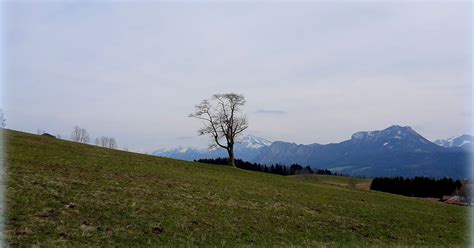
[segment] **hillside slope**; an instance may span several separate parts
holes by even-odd
[[[13,131],[4,130],[7,143],[7,182],[6,239],[12,247],[37,245],[54,246],[154,246],[166,244],[179,245],[258,245],[263,246],[296,244],[313,246],[376,245],[387,244],[441,246],[453,245],[464,246],[468,244],[467,227],[467,208],[435,203],[388,194],[319,183],[315,180],[303,180],[297,177],[287,177],[233,169],[226,166],[207,165],[101,148]]]

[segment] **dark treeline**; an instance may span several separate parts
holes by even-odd
[[[370,189],[380,191],[402,195],[406,196],[421,197],[431,197],[440,198],[444,195],[450,195],[462,187],[462,183],[458,180],[454,181],[450,178],[436,179],[424,177],[405,178],[401,177],[381,177],[373,179],[371,184]]]
[[[275,174],[282,175],[312,174],[333,175],[343,175],[341,174],[334,173],[329,170],[325,169],[325,170],[320,169],[314,170],[309,166],[302,166],[298,164],[293,164],[289,166],[280,164],[270,165],[270,166],[257,163],[253,163],[241,160],[242,159],[236,159],[235,162],[236,167],[246,170],[256,171]],[[212,164],[224,165],[228,165],[228,158],[215,158],[213,159],[205,159],[193,160],[196,162]]]

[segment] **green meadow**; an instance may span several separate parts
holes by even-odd
[[[93,247],[116,246],[122,247],[143,246],[288,246],[342,247],[391,246],[462,247],[469,246],[468,227],[468,208],[444,204],[368,190],[369,180],[327,176],[283,176],[240,170],[229,167],[188,162],[98,147],[8,130],[3,130],[5,140],[6,164],[6,240],[11,247],[52,246],[76,247],[81,246]]]

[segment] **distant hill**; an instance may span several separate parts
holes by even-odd
[[[215,247],[227,246],[286,247],[292,246],[327,247],[382,247],[394,245],[404,247],[465,247],[469,245],[468,226],[469,208],[366,190],[369,180],[311,175],[288,177],[242,170],[224,166],[189,162],[110,149],[13,131],[0,129],[6,140],[5,179],[7,183],[5,201],[5,241],[11,247],[176,247],[184,246]]]
[[[292,143],[281,141],[269,142],[271,141],[260,142],[258,146],[253,146],[243,143],[243,147],[236,147],[236,157],[252,162],[264,164],[290,164],[295,163],[312,166],[313,168],[326,169],[346,174],[370,177],[387,176],[402,176],[409,177],[416,176],[439,177],[450,177],[460,179],[466,178],[469,158],[469,152],[456,146],[444,147],[436,144],[423,137],[410,127],[394,125],[383,130],[358,132],[353,134],[350,139],[342,142],[323,145],[318,143],[306,145]],[[188,160],[226,156],[225,151],[221,149],[212,151],[206,150],[195,150],[175,149],[167,152],[156,151],[155,155],[180,159]],[[451,144],[468,144],[456,140]],[[252,136],[252,140],[260,141],[258,137]]]

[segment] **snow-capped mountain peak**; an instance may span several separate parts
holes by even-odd
[[[156,150],[154,153],[167,153],[172,152],[179,153],[183,153],[187,152],[191,150],[201,150],[197,148],[189,146],[190,147],[177,146],[179,147],[168,148],[164,148]]]
[[[374,131],[365,131],[354,133],[351,138],[350,142],[366,147],[366,149],[373,151],[383,151],[387,150],[400,151],[409,151],[426,152],[439,147],[432,143],[408,126],[393,125],[382,130]]]
[[[439,139],[433,142],[436,144],[440,146],[448,148],[453,147],[465,147],[472,145],[473,139],[474,141],[474,136],[465,134],[458,136],[449,138],[447,139]]]
[[[452,137],[445,139],[439,139],[433,142],[436,144],[444,147],[452,147],[453,145],[453,140],[458,137],[452,136],[454,137]]]
[[[186,147],[180,146],[180,147],[160,149],[153,152],[154,155],[160,156],[180,159],[187,160],[191,160],[203,158],[227,157],[227,151],[219,147],[213,148],[206,148]],[[250,160],[257,155],[260,151],[260,149],[271,145],[272,142],[262,138],[249,134],[242,136],[237,138],[237,141],[235,145],[234,150],[236,157],[242,159],[246,160]]]
[[[406,136],[408,136],[415,133],[411,127],[407,126],[403,127],[398,125],[393,125],[383,130],[377,131],[363,131],[354,133],[351,138],[354,140],[366,139],[371,140],[386,139],[388,138],[401,139]]]
[[[238,144],[244,147],[249,148],[258,149],[265,146],[269,146],[273,143],[272,142],[263,138],[257,137],[253,135],[249,134],[246,135],[239,138],[238,139]]]

